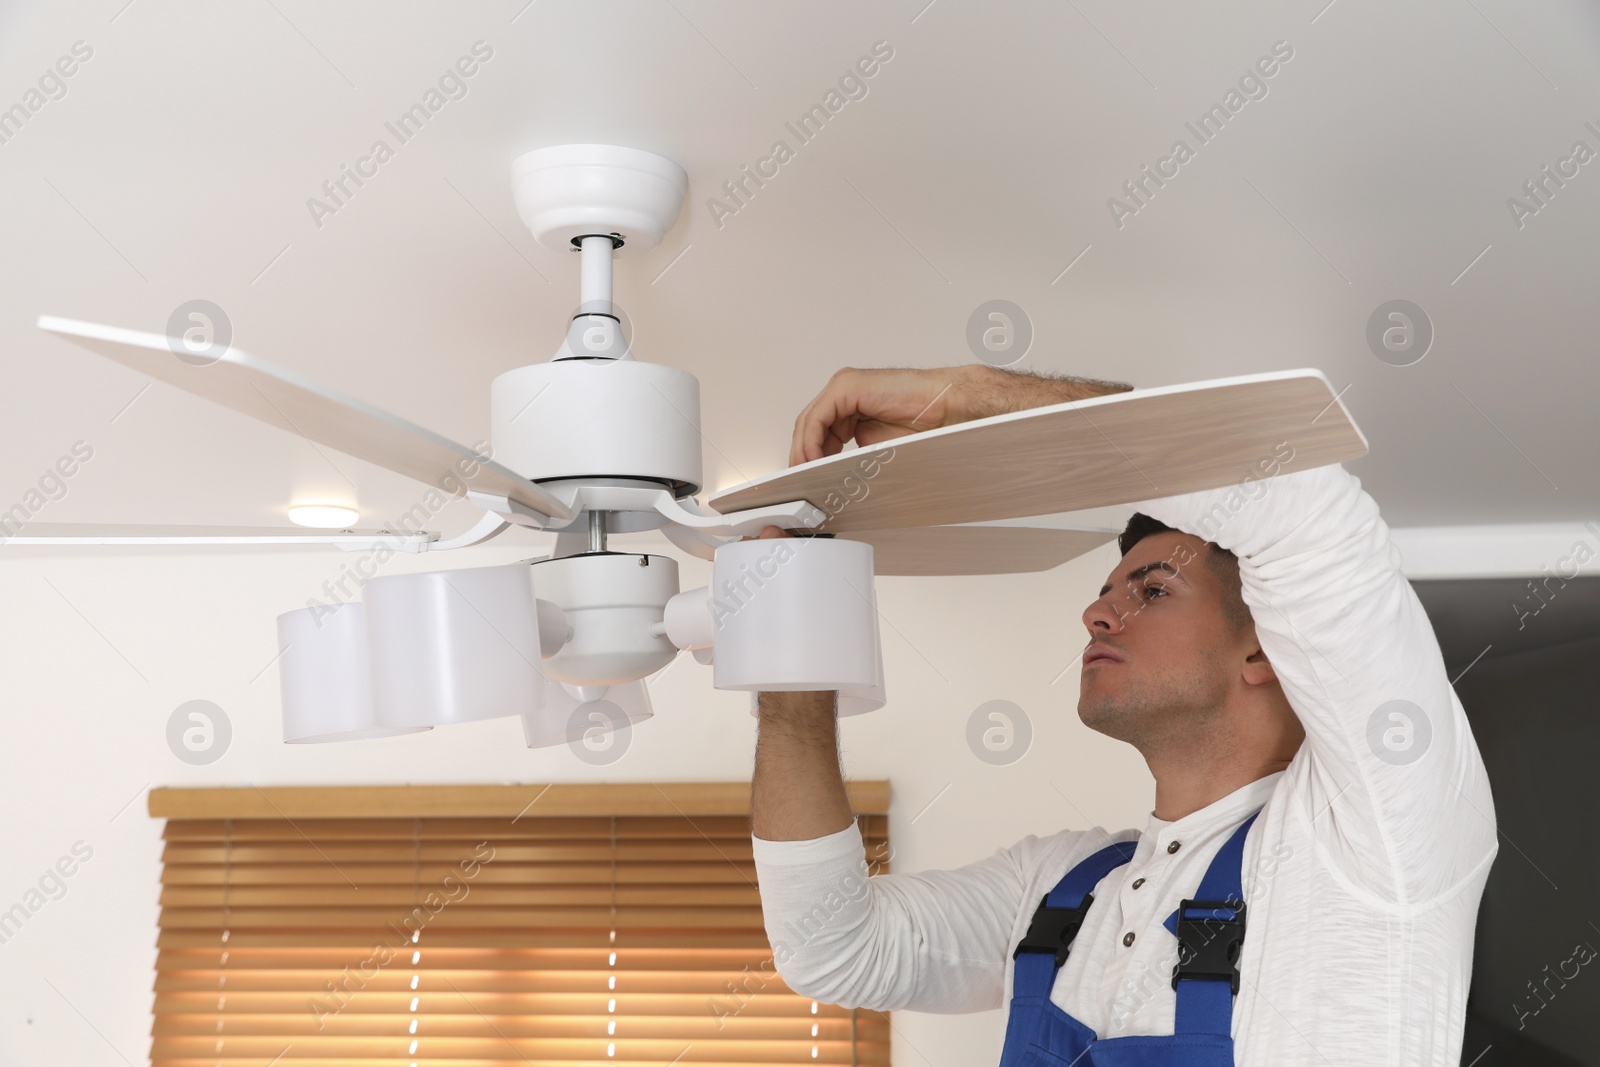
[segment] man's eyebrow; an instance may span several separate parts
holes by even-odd
[[[1125,580],[1130,582],[1138,579],[1155,570],[1159,570],[1184,583],[1189,584],[1178,568],[1166,561],[1162,560],[1146,564],[1130,572]],[[1100,590],[1099,596],[1104,596],[1112,587],[1109,583]]]

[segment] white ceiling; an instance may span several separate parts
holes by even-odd
[[[983,301],[1003,297],[1026,309],[1037,335],[1020,368],[1122,379],[1143,387],[1308,365],[1325,371],[1367,435],[1373,452],[1352,465],[1394,526],[1592,519],[1600,492],[1600,381],[1591,311],[1600,233],[1600,161],[1586,167],[1519,231],[1505,201],[1580,139],[1599,151],[1600,14],[1577,0],[1541,4],[1537,19],[1509,0],[1174,3],[934,1],[779,4],[549,0],[439,4],[102,1],[14,6],[0,13],[0,107],[10,107],[79,39],[94,55],[0,150],[3,390],[0,394],[0,511],[81,439],[95,455],[39,522],[278,524],[291,498],[355,497],[368,521],[399,514],[419,498],[411,482],[156,385],[34,329],[41,312],[159,331],[180,302],[205,297],[228,312],[237,345],[467,443],[487,436],[489,379],[552,352],[577,296],[574,260],[539,248],[519,224],[510,196],[509,161],[535,146],[588,141],[640,146],[678,159],[691,177],[683,217],[659,250],[618,264],[618,299],[636,323],[636,354],[693,371],[702,381],[708,488],[725,487],[784,465],[793,417],[836,367],[967,363],[966,318]],[[1176,139],[1280,39],[1294,54],[1211,143],[1119,230],[1105,202]],[[375,140],[479,39],[494,53],[455,99],[319,229],[305,203]],[[1438,335],[1426,359],[1405,368],[1381,363],[1363,339],[1368,314],[1394,297],[1422,305]],[[786,128],[881,39],[895,54],[814,141],[801,147]],[[783,138],[795,159],[719,229],[706,200]],[[457,504],[440,525],[459,530],[470,516]]]

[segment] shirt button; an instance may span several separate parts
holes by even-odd
[[[1144,884],[1146,878],[1140,877],[1133,882],[1131,889],[1136,890]]]
[[[1130,946],[1134,943],[1135,935],[1132,931],[1126,933],[1123,939],[1123,943],[1125,947]]]
[[[1167,852],[1170,854],[1174,853],[1180,849],[1180,842],[1175,840],[1171,842],[1167,848]]]

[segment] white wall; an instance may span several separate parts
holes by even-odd
[[[333,746],[284,746],[278,728],[275,616],[305,603],[348,558],[336,551],[121,553],[7,548],[0,558],[0,701],[5,729],[0,795],[8,829],[0,856],[0,911],[17,902],[80,839],[94,854],[0,951],[0,1064],[105,1067],[145,1062],[149,1042],[161,824],[146,814],[144,790],[154,785],[749,779],[754,733],[745,695],[712,690],[709,670],[683,655],[651,685],[658,715],[637,730],[626,755],[610,767],[589,767],[566,749],[527,751],[514,718],[386,740]],[[1153,795],[1152,780],[1134,750],[1086,730],[1076,718],[1077,670],[1069,669],[1086,640],[1080,613],[1116,562],[1115,543],[1047,574],[991,578],[881,579],[879,592],[889,707],[844,723],[847,774],[891,780],[896,869],[906,871],[968,863],[1024,835],[1066,828],[1143,826]],[[952,1067],[997,1061],[1004,1016],[995,1012],[963,1017],[895,1015],[895,1064]],[[966,746],[966,719],[990,699],[1009,699],[1026,711],[1035,733],[1030,751],[1008,768],[981,763]],[[179,703],[207,699],[224,708],[234,732],[228,753],[208,767],[187,766],[166,747],[166,721]],[[443,557],[401,559],[388,571],[505,563],[544,552],[496,544]],[[708,565],[675,552],[685,588],[705,583]],[[665,553],[653,535],[614,540]]]

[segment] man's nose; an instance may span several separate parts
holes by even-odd
[[[1123,629],[1125,616],[1115,601],[1114,591],[1109,591],[1089,604],[1083,614],[1083,621],[1086,627],[1091,633],[1100,632],[1118,633]]]

